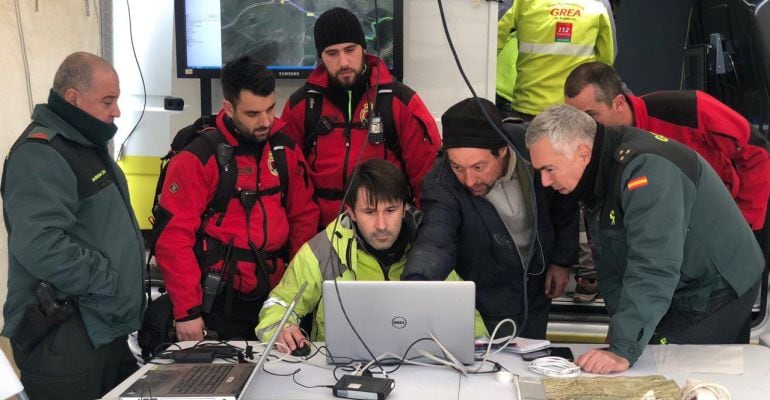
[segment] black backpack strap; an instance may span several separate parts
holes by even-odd
[[[218,167],[218,172],[219,180],[212,200],[204,214],[204,219],[202,227],[206,220],[216,213],[225,214],[230,200],[234,195],[237,179],[237,167],[232,146],[227,141],[223,134],[217,129],[208,129],[200,132],[200,136],[208,145],[213,151]]]
[[[388,148],[396,154],[399,160],[403,165],[403,159],[401,155],[401,147],[399,142],[394,120],[392,102],[393,104],[393,90],[391,85],[383,85],[378,88],[377,99],[377,109],[382,122],[385,135],[385,142]]]
[[[289,179],[288,164],[285,151],[287,146],[293,147],[293,142],[287,137],[279,132],[269,136],[269,143],[279,178],[281,195],[281,202],[284,209],[287,207],[288,189]]]
[[[309,154],[310,150],[317,135],[315,131],[321,116],[323,105],[323,95],[319,89],[307,84],[305,87],[305,111],[304,122],[305,144],[304,149],[305,155]]]
[[[402,172],[407,179],[409,176],[406,169],[406,163],[403,157],[398,135],[393,114],[393,102],[394,94],[392,85],[383,85],[379,87],[377,94],[377,102],[376,107],[382,122],[385,135],[385,146],[394,153],[401,167]],[[409,184],[410,196],[413,200],[416,192]]]

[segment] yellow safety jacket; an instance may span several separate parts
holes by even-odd
[[[512,95],[516,80],[516,64],[518,52],[518,42],[516,38],[516,32],[513,32],[505,45],[497,54],[496,71],[496,94],[510,102],[513,100]]]
[[[296,294],[303,282],[307,282],[307,286],[289,319],[289,323],[297,325],[300,318],[316,310],[311,337],[311,341],[325,341],[324,313],[322,299],[322,281],[330,279],[368,281],[381,281],[386,280],[399,281],[406,262],[406,255],[388,267],[386,277],[383,269],[375,258],[358,245],[353,224],[347,213],[338,216],[337,233],[333,235],[334,222],[330,223],[325,230],[302,246],[296,254],[278,285],[271,292],[260,312],[258,325],[255,330],[258,338],[263,341],[269,340],[275,333],[275,329],[289,304]],[[338,257],[346,266],[339,268],[322,258],[329,255],[328,247],[330,238],[334,238],[331,245],[335,253],[332,257]],[[477,310],[475,336],[489,336]],[[446,280],[450,281],[458,281],[462,279],[453,271]],[[411,210],[405,218],[405,226],[412,215]]]
[[[535,115],[552,105],[563,103],[563,88],[566,77],[574,68],[583,63],[593,61],[601,61],[611,66],[614,60],[613,37],[610,16],[602,3],[594,0],[516,0],[514,4],[498,22],[498,51],[504,48],[512,32],[516,31],[518,43],[517,75],[512,97],[512,108],[522,113]]]

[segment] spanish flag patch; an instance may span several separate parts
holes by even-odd
[[[627,186],[627,188],[629,191],[637,189],[644,186],[648,185],[648,180],[646,176],[641,176],[628,181]]]

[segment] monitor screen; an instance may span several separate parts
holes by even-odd
[[[275,78],[306,78],[315,67],[318,60],[314,42],[313,29],[314,23],[323,12],[334,7],[343,7],[354,13],[361,22],[367,43],[367,52],[378,55],[384,60],[392,74],[398,78],[402,79],[403,51],[403,0],[378,0],[376,9],[372,0],[273,0],[269,1],[249,0],[175,0],[175,18],[177,65],[177,77],[182,78],[220,78],[222,64],[248,53],[274,72]]]

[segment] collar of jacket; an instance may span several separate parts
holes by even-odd
[[[597,130],[592,151],[591,160],[576,188],[573,195],[576,199],[585,202],[591,208],[599,201],[604,198],[611,172],[614,156],[615,149],[619,146],[623,136],[623,127],[612,128],[597,124]]]
[[[363,239],[359,239],[356,233],[355,224],[350,216],[347,212],[343,212],[337,219],[336,228],[333,232],[332,230],[336,224],[334,222],[330,223],[326,230],[333,244],[335,250],[342,260],[345,260],[346,254],[351,253],[353,258],[358,248],[359,240],[363,242]],[[402,225],[402,232],[406,231],[408,239],[404,252],[404,255],[415,241],[419,225],[422,223],[423,212],[412,206],[407,204],[405,212],[405,216]],[[355,258],[350,261],[353,266],[357,265]]]
[[[239,141],[239,137],[242,137],[240,133],[236,133],[234,125],[232,122],[226,122],[231,119],[227,115],[224,109],[221,109],[216,118],[216,126],[231,146],[238,146],[247,142],[255,143],[255,142],[244,138]],[[271,128],[270,137],[286,126],[285,122],[276,117]]]
[[[49,128],[57,131],[65,137],[84,145],[96,146],[105,149],[109,140],[113,137],[118,127],[114,124],[108,124],[99,120],[77,107],[67,102],[55,91],[50,90],[47,105],[41,104],[36,106],[33,112],[32,119],[41,123]]]
[[[624,93],[624,97],[625,97],[630,108],[634,119],[633,122],[633,126],[641,129],[645,129],[649,124],[649,116],[647,110],[646,104],[642,98],[633,95],[629,93]]]
[[[393,79],[388,70],[385,61],[376,56],[368,54],[364,54],[365,62],[367,65],[370,72],[369,81],[369,86],[372,87],[379,85],[389,84],[393,83]],[[321,63],[312,72],[307,79],[307,83],[321,89],[327,89],[330,85],[328,73],[324,65]]]

